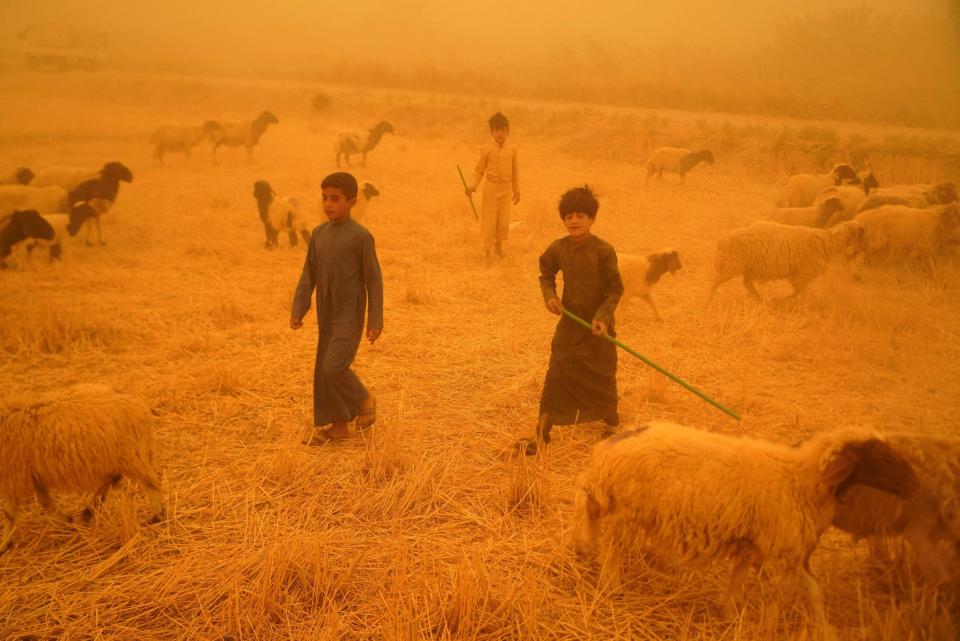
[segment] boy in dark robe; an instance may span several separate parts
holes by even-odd
[[[363,332],[365,311],[369,308],[366,336],[372,345],[381,334],[383,326],[383,287],[380,267],[371,233],[349,216],[357,201],[358,186],[355,178],[348,173],[339,172],[327,176],[322,183],[322,207],[328,221],[313,230],[303,271],[295,291],[289,327],[296,330],[303,326],[302,319],[310,309],[312,292],[316,289],[316,307],[319,335],[314,374],[314,424],[318,430],[308,443],[316,445],[346,438],[349,434],[347,424],[355,419],[357,429],[368,429],[375,421],[375,399],[351,369]]]
[[[540,284],[547,310],[560,316],[551,345],[551,356],[540,403],[536,439],[525,443],[525,452],[530,455],[549,442],[551,426],[603,420],[611,427],[619,425],[616,373],[617,357],[615,345],[602,337],[606,332],[615,337],[614,310],[624,291],[613,246],[590,233],[599,205],[590,188],[585,186],[568,190],[561,198],[558,210],[569,235],[553,242],[540,258]],[[592,333],[562,314],[563,308],[592,323]],[[559,270],[564,275],[562,300],[557,296],[556,275]]]

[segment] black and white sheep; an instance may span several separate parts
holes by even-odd
[[[919,479],[919,489],[912,497],[904,498],[873,488],[859,486],[851,487],[840,500],[833,522],[834,526],[859,538],[880,539],[886,537],[903,536],[916,554],[921,569],[928,580],[936,582],[960,577],[960,567],[956,566],[960,558],[960,439],[909,434],[892,434],[887,436],[887,442],[911,464]],[[940,548],[940,541],[945,541],[956,554],[952,567]]]
[[[4,502],[4,529],[0,544],[0,554],[10,547],[21,506],[34,495],[43,507],[64,519],[50,496],[51,491],[59,490],[80,493],[95,492],[94,502],[82,515],[87,518],[92,516],[94,506],[105,499],[110,488],[126,476],[139,481],[149,500],[155,521],[164,518],[164,509],[161,485],[154,458],[153,431],[155,420],[150,408],[141,400],[103,385],[81,384],[37,397],[4,399],[0,403],[0,496]]]
[[[345,158],[347,165],[351,168],[350,155],[357,153],[362,153],[361,165],[365,165],[367,154],[377,146],[385,133],[394,133],[394,126],[389,121],[382,121],[369,130],[340,131],[337,136],[335,146],[336,163],[339,168],[341,156]]]
[[[372,199],[380,195],[380,191],[372,184],[368,182],[361,182],[358,189],[357,203],[351,211],[351,217],[358,222],[363,220]]]
[[[216,163],[217,151],[221,146],[232,147],[243,146],[246,151],[247,159],[251,160],[253,149],[271,124],[279,124],[278,118],[271,111],[262,111],[253,121],[237,122],[209,121],[207,125],[211,126],[211,138],[213,142],[213,159]]]
[[[49,222],[35,210],[18,210],[0,220],[0,267],[6,267],[6,260],[12,253],[15,246],[30,239],[38,239],[52,242],[55,236],[55,231]]]
[[[823,226],[830,227],[854,218],[861,204],[879,184],[874,174],[870,172],[863,176],[858,176],[857,181],[846,185],[834,186],[829,187],[820,192],[814,199],[813,206],[817,206],[826,201],[835,198],[841,202],[842,208],[833,214]]]
[[[68,194],[63,188],[54,186],[40,187],[29,185],[1,185],[0,190],[0,216],[6,215],[18,209],[23,210],[31,209],[41,212],[67,212],[69,203]]]
[[[886,205],[899,205],[917,208],[926,208],[939,205],[946,205],[960,200],[956,186],[951,182],[944,182],[933,185],[926,184],[908,185],[902,185],[874,190],[859,206],[858,213]]]
[[[87,223],[87,245],[93,245],[91,238],[93,226],[96,227],[98,243],[103,245],[100,221],[102,216],[108,212],[113,205],[118,195],[121,181],[131,183],[133,179],[133,175],[129,168],[118,162],[108,162],[98,173],[97,177],[84,181],[68,193],[68,200],[71,206],[77,203],[85,202],[91,205],[96,213],[95,217]]]
[[[615,590],[620,584],[621,548],[638,543],[654,553],[663,553],[682,562],[707,562],[729,556],[734,558],[733,575],[719,605],[732,617],[749,569],[773,560],[782,561],[804,589],[816,621],[823,631],[831,630],[825,615],[822,591],[810,572],[810,559],[822,535],[834,520],[838,499],[850,486],[868,485],[909,497],[917,488],[918,480],[909,463],[887,444],[881,435],[866,429],[837,429],[821,433],[794,448],[758,439],[718,434],[666,422],[653,422],[615,435],[595,445],[591,462],[576,482],[576,550],[581,553],[600,553],[602,582]]]
[[[753,283],[787,278],[795,290],[788,298],[800,295],[813,280],[822,273],[830,260],[843,253],[852,258],[863,247],[864,229],[858,222],[850,221],[826,230],[780,224],[775,222],[763,221],[732,231],[718,241],[715,259],[715,275],[706,303],[711,301],[719,285],[736,276],[742,276],[744,285],[750,294],[761,299]]]
[[[208,121],[199,126],[183,125],[163,125],[157,128],[151,136],[150,141],[154,146],[154,151],[153,155],[155,164],[162,165],[165,153],[183,153],[187,162],[190,159],[193,147],[205,140],[212,142],[223,133],[221,125],[215,121]]]
[[[19,167],[6,176],[4,177],[0,177],[0,185],[29,185],[35,176],[32,170],[26,167]]]
[[[618,266],[624,288],[617,311],[622,309],[624,304],[633,298],[638,297],[648,304],[653,311],[657,320],[662,321],[663,319],[651,295],[651,291],[665,273],[673,274],[682,268],[679,253],[675,250],[667,248],[643,256],[624,253],[617,254]]]
[[[711,151],[706,149],[693,152],[689,149],[672,147],[659,147],[652,152],[645,163],[647,174],[646,179],[648,183],[651,175],[656,174],[658,178],[662,179],[663,172],[676,173],[683,182],[686,174],[690,172],[696,165],[702,162],[712,165],[714,164],[714,157]]]
[[[855,170],[848,164],[836,164],[829,173],[820,175],[810,174],[799,174],[791,176],[783,188],[777,203],[777,207],[804,207],[812,205],[816,196],[826,188],[857,181],[858,176]]]
[[[39,239],[32,241],[27,241],[26,247],[28,256],[38,247],[49,247],[49,260],[57,260],[67,255],[70,245],[70,239],[76,236],[85,223],[95,219],[97,213],[94,207],[86,202],[81,202],[74,205],[68,214],[57,213],[53,214],[43,214],[42,216],[53,228],[54,236],[50,241]]]
[[[906,258],[919,259],[928,262],[932,273],[935,273],[935,258],[953,239],[955,232],[960,226],[960,204],[953,203],[944,206],[921,209],[895,205],[887,205],[859,213],[853,221],[864,228],[864,256],[867,261],[894,261]]]
[[[282,232],[287,232],[291,246],[296,246],[298,234],[302,237],[305,243],[309,242],[313,226],[301,214],[299,205],[296,199],[289,197],[278,196],[267,181],[259,180],[254,183],[253,195],[257,202],[259,215],[264,227],[266,237],[265,248],[270,249],[278,247],[278,235]]]
[[[781,207],[770,217],[771,221],[787,225],[822,228],[826,228],[833,215],[843,210],[843,203],[838,197],[832,197],[824,200],[816,205],[807,207]]]

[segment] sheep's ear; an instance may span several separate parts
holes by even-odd
[[[819,483],[819,487],[827,494],[834,494],[839,486],[852,474],[858,462],[854,455],[845,447],[838,451],[834,452],[827,462],[822,472]]]
[[[879,439],[866,440],[847,443],[829,459],[823,473],[821,484],[833,494],[840,494],[853,485],[864,485],[892,493],[902,497],[910,497],[920,485],[916,474],[908,461],[885,442]]]

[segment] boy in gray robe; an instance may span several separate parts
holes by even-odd
[[[314,423],[318,431],[308,443],[319,444],[346,438],[349,434],[347,424],[356,418],[358,430],[369,428],[375,421],[375,399],[351,369],[363,332],[365,312],[368,308],[366,336],[372,345],[381,334],[383,326],[383,283],[373,237],[367,229],[350,218],[350,211],[357,201],[358,186],[355,178],[348,173],[338,172],[326,177],[322,183],[322,207],[328,221],[313,230],[302,274],[296,288],[289,326],[296,330],[303,326],[302,319],[310,309],[312,292],[316,291],[316,307],[319,335],[314,374]]]

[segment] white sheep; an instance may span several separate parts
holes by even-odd
[[[98,172],[96,177],[84,181],[68,192],[68,200],[70,205],[85,201],[90,204],[96,212],[96,216],[87,222],[87,245],[92,245],[92,230],[95,224],[99,244],[104,245],[100,225],[101,217],[108,212],[113,205],[118,195],[121,181],[131,183],[133,179],[133,175],[129,168],[119,162],[109,162]]]
[[[10,172],[6,177],[0,176],[0,185],[29,185],[35,176],[31,169],[24,167],[20,167]]]
[[[771,221],[787,225],[822,228],[826,228],[828,222],[834,214],[843,210],[843,203],[838,197],[826,199],[815,205],[807,207],[781,207],[770,217]]]
[[[851,184],[829,187],[820,192],[814,199],[813,206],[817,206],[828,200],[835,198],[841,202],[841,209],[833,214],[827,221],[825,225],[817,225],[821,227],[830,227],[854,218],[861,204],[879,184],[873,173],[869,173],[864,176],[858,176],[858,180]]]
[[[42,212],[68,212],[68,196],[67,191],[57,186],[35,187],[31,185],[1,185],[0,190],[0,216],[9,214],[16,210],[25,210],[30,209]]]
[[[960,439],[909,434],[892,434],[887,436],[887,442],[911,464],[919,479],[919,489],[915,495],[905,499],[881,490],[860,486],[851,487],[841,498],[833,522],[834,526],[859,538],[879,539],[885,537],[904,536],[916,554],[922,570],[929,580],[936,582],[951,579],[948,564],[937,543],[945,540],[960,557]]]
[[[289,197],[278,196],[267,181],[259,180],[254,183],[253,195],[257,202],[258,210],[266,235],[265,248],[272,249],[278,247],[278,236],[280,232],[287,232],[291,246],[297,246],[297,234],[302,237],[305,243],[309,242],[313,227],[301,214],[299,205],[296,199]]]
[[[646,179],[648,183],[651,175],[656,174],[658,178],[662,179],[663,171],[678,174],[682,183],[685,178],[685,174],[692,170],[700,161],[713,165],[714,159],[712,152],[705,149],[694,152],[689,149],[672,147],[659,147],[652,152],[645,163],[647,174]]]
[[[747,227],[733,230],[718,241],[715,259],[716,274],[710,289],[707,304],[712,300],[719,285],[736,276],[742,276],[744,286],[754,298],[761,299],[753,283],[787,278],[795,290],[788,299],[802,294],[811,281],[823,272],[828,262],[843,251],[850,258],[862,248],[864,230],[857,222],[849,221],[827,230],[787,225],[762,220]]]
[[[624,304],[633,298],[638,297],[645,301],[653,311],[657,320],[662,321],[662,317],[651,295],[651,290],[665,273],[673,274],[682,268],[679,253],[675,250],[667,248],[642,256],[625,253],[618,253],[617,258],[618,266],[623,284],[624,290],[619,302],[618,311],[622,309]]]
[[[946,205],[960,200],[956,187],[952,182],[944,182],[933,185],[926,184],[902,185],[885,188],[876,189],[859,205],[858,212],[864,211],[887,205],[902,205],[917,208],[926,208],[938,205]]]
[[[219,135],[223,134],[221,125],[215,121],[208,121],[199,126],[185,125],[163,125],[159,127],[152,133],[150,141],[154,146],[154,163],[162,166],[164,155],[168,153],[183,153],[186,160],[190,160],[193,147],[205,140],[212,142]]]
[[[811,206],[818,193],[831,186],[836,186],[858,180],[857,172],[848,164],[836,164],[829,173],[820,175],[810,174],[799,174],[791,176],[783,188],[777,203],[777,207],[802,207]]]
[[[50,223],[35,210],[18,210],[7,216],[0,218],[0,267],[6,267],[6,260],[12,253],[15,246],[31,238],[52,241],[56,234]]]
[[[213,142],[213,159],[216,163],[217,150],[220,146],[233,147],[245,147],[248,162],[252,157],[252,151],[270,125],[279,123],[277,117],[269,111],[263,111],[253,121],[235,122],[210,121],[206,124],[211,125],[211,138]]]
[[[385,133],[394,133],[394,127],[390,122],[381,121],[371,129],[366,131],[361,130],[345,131],[338,133],[335,144],[336,166],[341,167],[340,158],[344,157],[348,166],[352,167],[350,160],[350,154],[362,153],[361,165],[365,166],[367,154],[377,146]]]
[[[956,229],[960,226],[960,204],[952,203],[945,206],[920,209],[897,205],[887,205],[859,213],[853,220],[864,228],[864,256],[867,261],[894,261],[898,259],[909,258],[925,260],[935,275],[934,257],[951,242]]]
[[[110,488],[125,475],[140,482],[150,502],[155,521],[163,518],[164,510],[160,480],[155,467],[152,430],[155,420],[149,407],[139,399],[119,393],[104,385],[81,384],[38,397],[6,399],[0,403],[0,495],[4,502],[5,527],[0,544],[0,554],[10,546],[21,505],[35,495],[42,506],[62,518],[67,518],[56,508],[49,491],[95,492],[94,504],[83,512],[84,517],[89,518],[95,505],[105,499]]]
[[[589,467],[579,475],[576,485],[576,550],[581,553],[600,553],[602,583],[615,590],[620,586],[620,549],[625,543],[640,542],[650,551],[666,553],[682,562],[705,562],[729,556],[735,560],[731,581],[719,603],[727,616],[733,616],[748,570],[769,561],[782,561],[805,589],[813,614],[821,629],[829,631],[820,587],[810,573],[810,559],[822,534],[832,523],[839,495],[852,484],[867,484],[907,497],[917,488],[917,479],[908,462],[894,452],[877,432],[857,428],[837,429],[816,435],[795,448],[757,439],[716,434],[667,422],[652,422],[608,438],[595,446]]]

